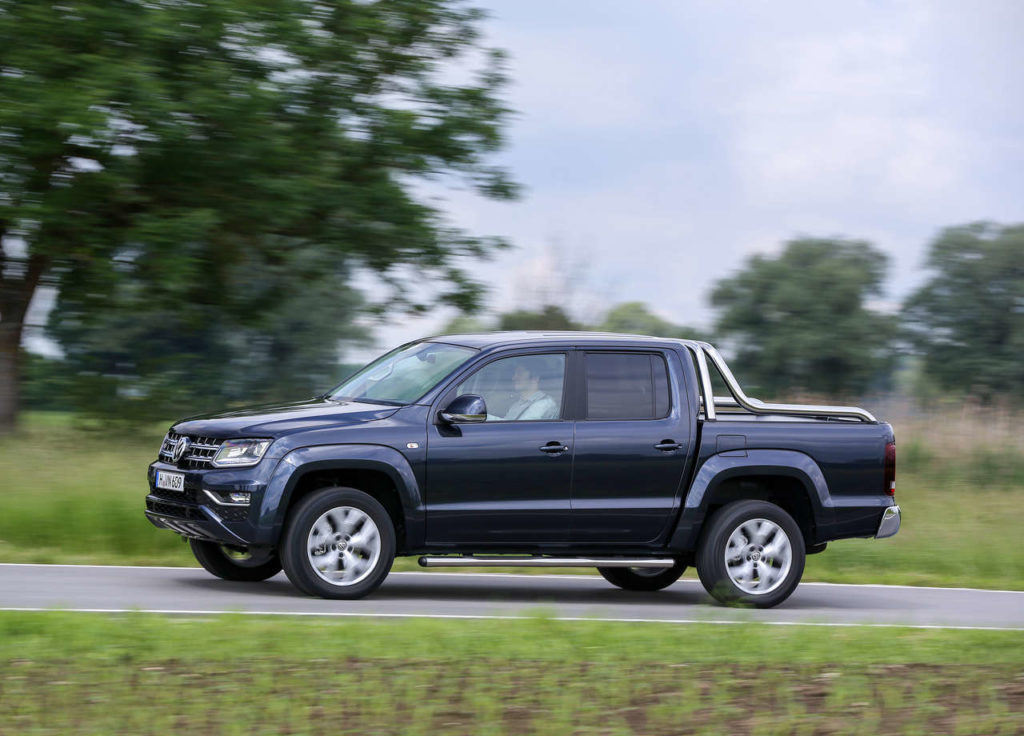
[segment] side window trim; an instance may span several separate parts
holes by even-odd
[[[611,422],[663,421],[671,417],[676,403],[673,390],[672,375],[667,357],[664,351],[660,350],[626,349],[599,349],[583,348],[579,350],[578,372],[580,389],[577,404],[577,421],[600,422]],[[668,393],[668,400],[665,412],[661,416],[628,418],[589,418],[589,391],[585,361],[587,356],[592,354],[633,355],[644,355],[657,357],[662,361],[665,371],[666,389]],[[654,388],[654,379],[652,374],[652,388]]]
[[[575,350],[569,347],[557,346],[531,349],[503,351],[486,357],[479,362],[465,367],[464,371],[455,376],[442,392],[432,411],[432,423],[439,424],[437,413],[455,397],[457,389],[481,370],[498,361],[517,357],[534,356],[562,355],[565,359],[563,373],[561,403],[559,409],[560,417],[552,419],[524,419],[487,421],[474,426],[479,426],[572,421],[574,403],[572,399],[572,383],[571,379]]]

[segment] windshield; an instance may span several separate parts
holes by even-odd
[[[469,348],[441,343],[421,342],[389,352],[366,366],[328,394],[328,398],[336,400],[348,400],[407,404],[416,401],[466,360],[476,351]]]

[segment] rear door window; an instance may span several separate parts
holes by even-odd
[[[656,419],[668,416],[670,405],[667,366],[661,354],[647,353],[586,353],[584,360],[586,387],[586,418],[601,420],[628,419]]]

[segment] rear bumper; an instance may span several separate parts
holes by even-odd
[[[899,505],[893,505],[886,508],[875,536],[876,539],[880,539],[894,536],[899,531],[901,522],[901,511]]]

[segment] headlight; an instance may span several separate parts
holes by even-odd
[[[212,461],[213,467],[236,467],[249,466],[257,464],[273,441],[268,439],[236,439],[224,441]]]

